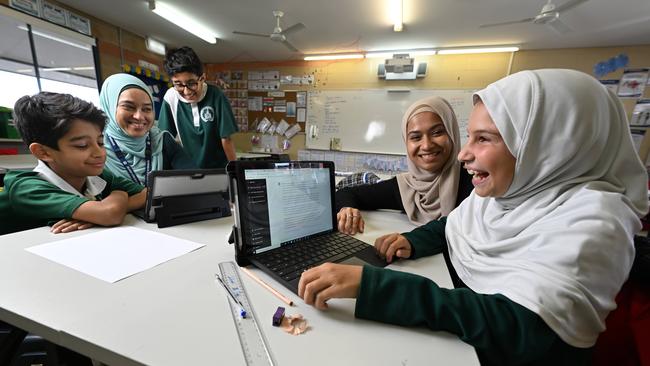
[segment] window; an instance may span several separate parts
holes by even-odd
[[[32,95],[42,91],[46,91],[71,94],[99,106],[98,86],[95,67],[94,42],[92,38],[80,35],[69,30],[23,14],[7,8],[0,7],[0,45],[0,83],[3,87],[3,91],[0,95],[0,106],[12,108],[16,100],[25,95]],[[38,74],[35,70],[34,63],[38,64]],[[30,44],[30,32],[32,39]]]
[[[35,76],[28,35],[27,32],[20,30],[20,27],[27,29],[25,23],[16,20],[3,15],[0,15],[0,46],[0,82],[4,91],[0,95],[0,106],[12,108],[18,98],[24,95],[31,95],[39,92],[37,80]]]

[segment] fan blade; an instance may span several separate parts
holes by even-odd
[[[555,10],[557,12],[561,12],[566,11],[579,5],[589,0],[569,0],[569,1],[561,5],[556,7]]]
[[[305,28],[305,25],[302,23],[297,23],[283,30],[281,33],[287,35],[287,34],[301,30]]]
[[[546,25],[550,27],[552,29],[559,34],[564,34],[572,31],[572,29],[558,18],[555,18],[555,19],[546,23]]]
[[[523,23],[531,22],[536,18],[526,18],[520,20],[503,22],[499,23],[483,24],[479,25],[479,28],[483,28],[499,26]]]
[[[282,43],[290,50],[294,52],[300,52],[297,48],[292,45],[289,41],[285,40],[284,40],[280,43]]]
[[[233,31],[234,34],[244,35],[261,37],[268,38],[269,38],[269,35],[267,34],[251,33],[247,32]]]

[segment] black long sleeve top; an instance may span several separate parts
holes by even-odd
[[[392,209],[405,212],[399,189],[397,178],[393,178],[369,185],[363,185],[344,188],[336,192],[335,196],[337,213],[343,207],[351,207],[363,210]],[[459,184],[456,203],[456,207],[470,194],[473,189],[470,176],[465,169],[460,169]]]

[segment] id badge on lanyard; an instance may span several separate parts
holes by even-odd
[[[145,156],[146,168],[144,176],[144,182],[141,182],[134,170],[131,163],[127,160],[125,155],[119,147],[113,137],[109,137],[109,141],[114,152],[127,172],[131,180],[137,183],[146,187],[147,186],[148,174],[152,168],[152,155],[151,138],[149,133],[146,138],[145,147]]]

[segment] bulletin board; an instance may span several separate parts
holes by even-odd
[[[297,122],[297,114],[298,96],[297,98],[298,91],[254,91],[248,90],[248,97],[249,101],[248,110],[248,116],[249,130],[256,128],[256,121],[260,121],[265,117],[272,122],[278,122],[284,119],[289,125],[300,124],[301,131],[305,131],[305,122]],[[254,100],[259,104],[260,97],[262,100],[261,110],[250,110],[257,108],[252,108],[251,101]]]

